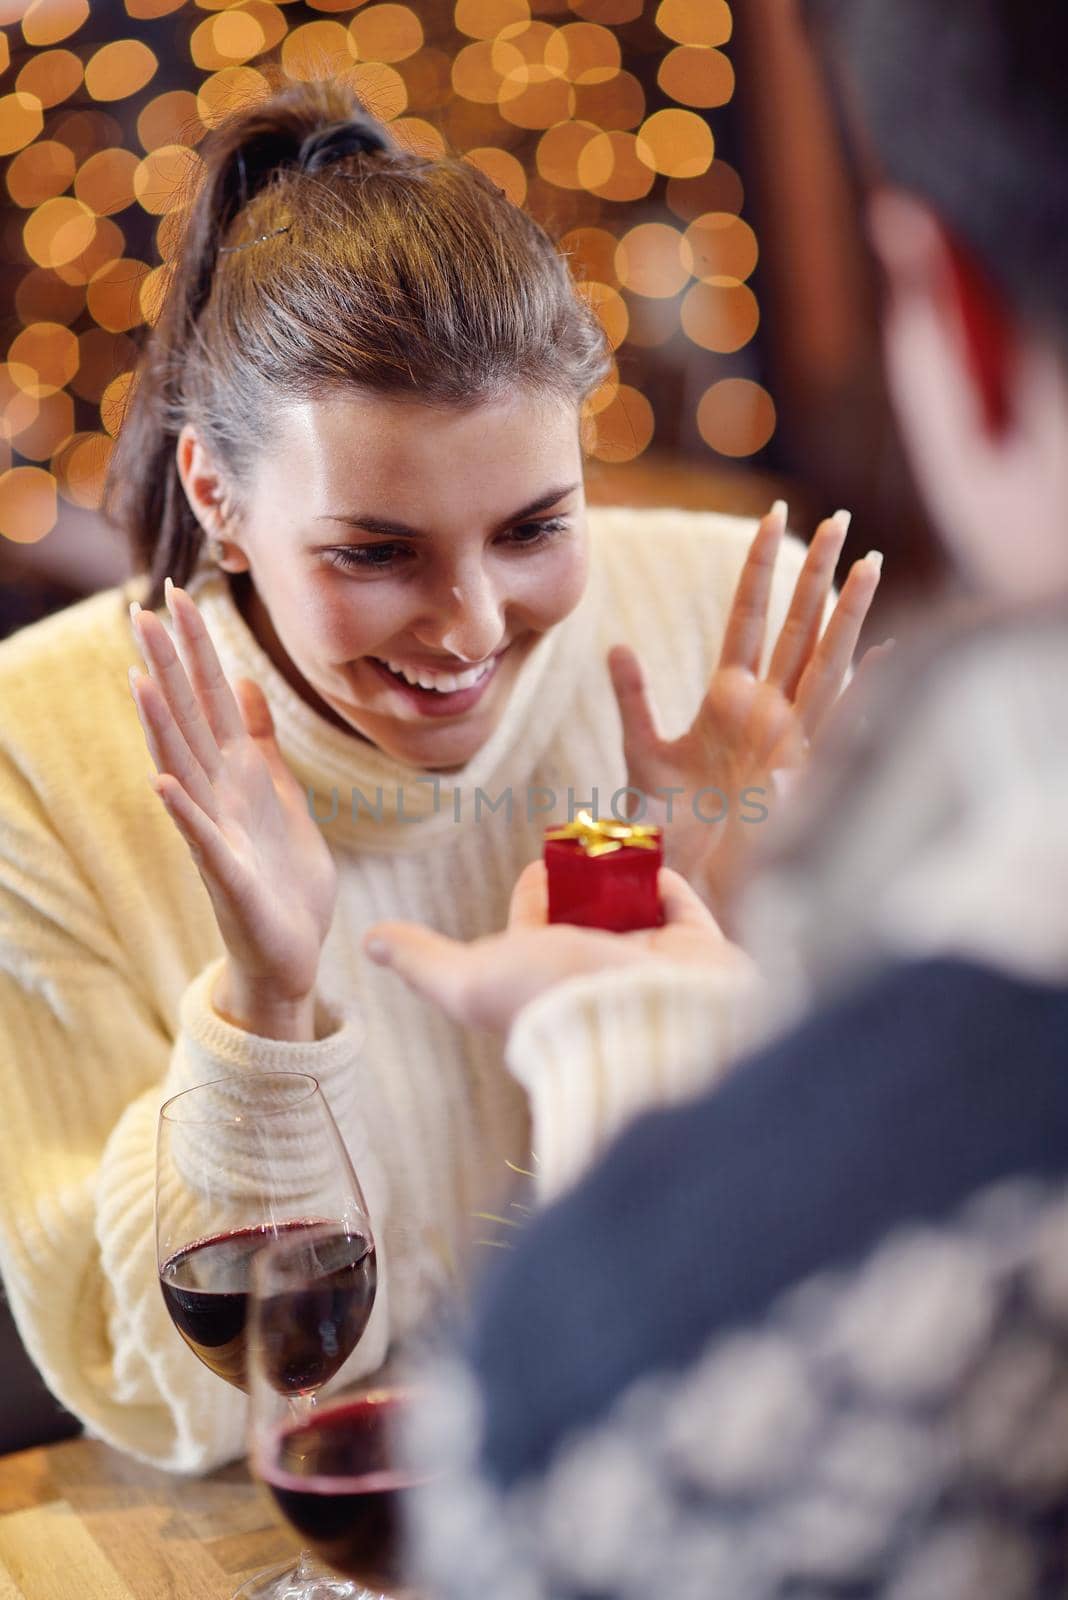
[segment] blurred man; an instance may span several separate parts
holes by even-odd
[[[1019,1600],[1068,1593],[1068,11],[1049,0],[810,0],[807,10],[866,190],[868,231],[884,277],[884,343],[898,417],[930,508],[975,590],[990,601],[986,619],[933,641],[899,669],[893,690],[839,771],[817,775],[777,862],[748,898],[749,948],[764,958],[782,927],[803,951],[809,1014],[702,1099],[641,1119],[586,1179],[520,1233],[488,1280],[464,1360],[447,1367],[421,1443],[450,1467],[419,1520],[421,1565],[440,1600]],[[510,1027],[509,1063],[524,1081],[565,1071],[576,1051],[600,1052],[607,1086],[615,1063],[657,1060],[665,1074],[722,1026],[733,951],[682,885],[665,879],[671,921],[656,937],[624,936],[616,955],[598,937],[544,924],[543,883],[528,869],[508,933],[470,948],[389,925],[375,931],[380,958],[459,1017]],[[622,952],[644,937],[641,965]]]

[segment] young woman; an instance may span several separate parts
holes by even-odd
[[[779,506],[759,527],[718,515],[584,509],[581,408],[610,365],[602,335],[547,236],[468,163],[403,153],[344,90],[320,85],[292,89],[228,122],[203,142],[203,173],[166,303],[146,345],[109,481],[109,509],[131,538],[141,575],[13,637],[0,651],[4,775],[0,837],[0,1037],[10,1068],[0,1167],[0,1268],[22,1336],[53,1391],[97,1433],[144,1458],[180,1470],[204,1470],[242,1450],[243,1401],[200,1366],[170,1327],[155,1281],[152,1211],[155,1120],[163,1097],[222,1074],[284,1067],[314,1073],[325,1091],[366,1191],[380,1249],[380,1295],[358,1359],[372,1371],[456,1270],[476,1217],[538,1148],[538,1107],[504,1068],[498,1045],[423,1008],[361,954],[362,932],[383,915],[414,918],[464,940],[500,927],[518,870],[540,851],[542,827],[596,798],[602,814],[625,784],[687,790],[696,771],[731,799],[805,741],[840,686],[879,573],[876,561],[858,562],[820,639],[846,519],[824,523],[804,560]],[[682,860],[715,883],[720,830],[704,818],[671,829]],[[573,1082],[568,1117],[588,1149],[604,1132],[590,1083]],[[655,737],[636,645],[641,646],[651,691],[678,739]],[[767,662],[765,617],[780,634]]]

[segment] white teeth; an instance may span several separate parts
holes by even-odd
[[[433,689],[443,693],[450,693],[471,687],[481,681],[491,670],[492,662],[457,674],[433,673],[425,669],[414,671],[387,659],[384,664],[393,672],[412,685],[427,689]]]

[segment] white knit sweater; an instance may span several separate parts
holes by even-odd
[[[380,1251],[380,1289],[371,1325],[355,1359],[371,1372],[428,1305],[509,1179],[508,1162],[527,1168],[534,1152],[547,1188],[557,1187],[650,1095],[682,1090],[717,1069],[740,1042],[736,993],[725,990],[714,1056],[707,1037],[672,1086],[651,1080],[641,1052],[585,1061],[580,1072],[525,1073],[526,1089],[504,1069],[497,1041],[457,1029],[360,954],[362,930],[380,917],[411,917],[465,940],[501,927],[517,872],[540,852],[542,828],[598,789],[600,809],[625,781],[619,722],[604,659],[613,642],[631,642],[646,661],[665,732],[680,732],[694,713],[719,649],[726,613],[755,524],[709,513],[591,509],[592,579],[580,607],[538,644],[522,668],[503,722],[467,767],[434,783],[325,721],[290,688],[246,628],[223,574],[202,568],[190,583],[230,681],[247,674],[265,689],[283,753],[322,818],[340,868],[338,908],[321,963],[315,1043],[303,1044],[254,1037],[220,1019],[209,1003],[224,951],[209,899],[182,839],[147,785],[153,767],[128,689],[127,668],[141,660],[126,610],[144,580],[99,594],[19,632],[0,646],[0,1056],[6,1066],[0,1136],[0,1271],[22,1337],[52,1390],[96,1434],[144,1459],[180,1471],[205,1471],[243,1451],[246,1400],[200,1365],[171,1326],[157,1288],[153,1215],[156,1118],[162,1100],[185,1087],[234,1072],[290,1068],[315,1074],[334,1112],[366,1192]],[[778,559],[768,648],[788,604],[804,548],[790,539]],[[514,804],[473,817],[476,788],[495,802],[510,786]],[[692,975],[678,973],[679,998],[693,991]]]

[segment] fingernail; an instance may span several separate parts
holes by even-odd
[[[780,498],[775,500],[771,508],[772,515],[777,515],[785,525],[788,517],[788,506],[785,500]]]
[[[136,666],[132,665],[128,668],[128,678],[131,690],[133,690],[140,675]]]
[[[171,578],[168,574],[164,581],[164,593],[165,599],[168,609],[171,609],[171,597],[174,586]]]
[[[377,937],[372,937],[367,940],[364,946],[366,954],[378,964],[387,965],[390,960],[390,948],[385,941]]]
[[[882,552],[877,550],[871,550],[865,555],[864,560],[873,564],[877,571],[881,572],[884,558]]]
[[[140,603],[135,600],[130,603],[129,612],[131,623],[135,622],[138,615],[142,609]]]
[[[848,510],[844,509],[840,509],[834,513],[833,520],[837,522],[842,529],[844,533],[848,532],[852,519],[852,513]]]

